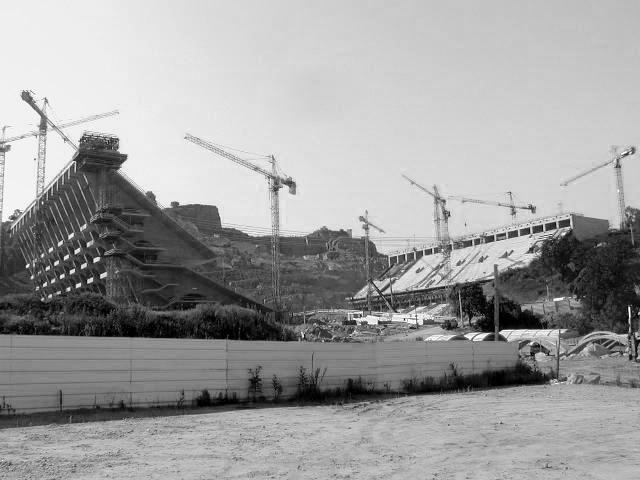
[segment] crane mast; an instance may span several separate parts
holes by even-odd
[[[359,216],[359,221],[363,222],[362,227],[365,233],[365,243],[364,247],[365,251],[365,265],[366,279],[367,293],[366,295],[367,307],[369,314],[372,310],[371,291],[372,279],[369,246],[369,232],[371,227],[384,234],[384,230],[369,221],[368,216],[368,210],[365,210],[365,216]]]
[[[434,200],[434,205],[433,214],[436,239],[441,249],[443,256],[443,262],[444,270],[443,279],[451,273],[451,245],[448,227],[448,222],[451,215],[450,211],[446,208],[446,199],[440,195],[438,188],[435,184],[432,192],[423,186],[407,176],[403,174],[402,177],[406,179],[409,183],[431,196]]]
[[[1,135],[0,140],[0,267],[1,265],[2,257],[1,253],[3,250],[3,240],[2,224],[3,202],[4,180],[5,170],[5,156],[6,152],[10,150],[11,146],[6,144],[5,143],[6,134],[6,130],[9,126],[3,126]]]
[[[188,141],[215,153],[236,163],[260,174],[267,178],[269,186],[270,205],[272,230],[271,241],[272,265],[272,279],[273,301],[277,311],[281,306],[280,277],[280,222],[279,199],[279,190],[284,186],[289,187],[289,193],[295,195],[297,188],[296,182],[290,177],[284,177],[278,174],[277,169],[277,163],[275,157],[272,155],[268,157],[271,164],[271,171],[262,168],[221,148],[213,143],[187,133],[184,138]]]
[[[627,224],[625,214],[625,205],[623,181],[621,159],[635,154],[636,150],[635,146],[629,146],[618,152],[618,147],[612,147],[613,158],[612,158],[568,179],[563,181],[560,185],[564,187],[581,178],[608,165],[613,164],[616,185],[617,205],[617,212],[620,230],[624,230]]]
[[[279,310],[281,300],[280,279],[280,222],[279,199],[279,191],[282,186],[279,181],[276,170],[276,163],[275,158],[271,155],[270,160],[272,167],[272,176],[268,177],[271,208],[271,222],[272,226],[271,237],[272,277],[272,286],[274,302]]]
[[[2,220],[4,189],[4,183],[6,154],[11,148],[10,143],[26,138],[37,136],[39,139],[39,159],[40,157],[40,151],[46,152],[46,137],[42,143],[40,141],[40,135],[43,129],[42,122],[41,122],[38,129],[18,135],[7,138],[6,133],[7,126],[2,127],[2,132],[0,138],[0,224]],[[118,114],[118,110],[111,111],[86,117],[59,125],[59,128],[65,128],[78,125]],[[44,162],[38,164],[38,171],[36,185],[36,190],[38,193],[38,185],[44,185]],[[1,241],[2,232],[0,228],[0,248],[2,244]],[[46,130],[46,125],[44,125],[44,130]]]
[[[36,198],[43,194],[45,177],[46,155],[47,132],[49,126],[60,135],[65,142],[72,146],[77,152],[78,148],[74,143],[46,114],[46,108],[48,105],[48,99],[44,99],[43,108],[39,107],[30,91],[25,90],[21,92],[21,97],[40,117],[40,121],[38,131],[38,146],[37,169],[36,192]]]

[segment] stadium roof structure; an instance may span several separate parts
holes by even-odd
[[[429,245],[390,254],[388,258],[388,269],[373,282],[385,297],[397,306],[422,305],[439,301],[446,301],[446,289],[451,285],[491,281],[494,277],[494,264],[501,271],[526,267],[537,257],[544,242],[552,238],[559,238],[572,232],[579,240],[607,232],[609,225],[607,220],[596,219],[572,213],[568,213],[510,225],[452,240],[450,257],[451,267],[450,273],[445,267],[445,260],[439,245]],[[367,286],[363,286],[350,300],[353,306],[362,308],[366,302]],[[373,303],[382,309],[385,305],[382,299],[374,294]]]

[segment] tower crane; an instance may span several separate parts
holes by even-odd
[[[215,144],[192,135],[186,132],[185,139],[203,148],[211,151],[240,165],[250,169],[266,177],[269,183],[269,190],[271,205],[271,212],[272,232],[271,239],[272,261],[272,278],[273,300],[277,311],[281,306],[280,283],[280,240],[279,236],[280,230],[279,196],[279,190],[284,186],[288,186],[290,194],[296,195],[297,183],[290,177],[285,177],[278,174],[277,169],[277,163],[273,154],[268,157],[271,164],[271,171],[266,170],[259,166],[226,151]]]
[[[460,201],[462,203],[471,203],[489,205],[504,207],[509,208],[511,216],[514,222],[516,218],[516,213],[517,209],[528,210],[533,214],[536,214],[537,207],[531,203],[527,204],[517,204],[513,203],[513,196],[512,192],[506,192],[509,194],[511,201],[510,203],[506,203],[494,201],[475,199],[470,198],[462,196],[447,196],[447,198],[454,200]]]
[[[603,167],[613,164],[617,190],[617,201],[619,225],[620,230],[624,230],[626,225],[624,192],[623,185],[622,169],[621,160],[626,157],[635,154],[636,150],[635,146],[626,146],[623,151],[618,151],[618,147],[612,147],[613,158],[610,159],[587,170],[564,181],[560,185],[564,187],[577,180]]]
[[[33,96],[31,91],[25,90],[21,92],[21,98],[36,111],[40,117],[40,124],[37,132],[38,140],[37,172],[36,189],[36,198],[42,194],[44,188],[46,155],[46,151],[47,131],[49,126],[60,135],[64,141],[77,151],[78,149],[74,142],[60,129],[62,128],[79,124],[114,115],[119,113],[118,110],[88,117],[59,127],[46,115],[46,108],[48,105],[48,101],[45,97],[42,109],[38,106]],[[36,132],[31,132],[19,138],[25,138],[25,136],[31,136]]]
[[[383,234],[385,233],[385,231],[368,220],[368,211],[365,210],[365,216],[359,216],[359,221],[363,222],[362,227],[365,233],[365,263],[366,273],[367,295],[366,294],[368,312],[372,312],[371,289],[372,281],[369,246],[369,232],[371,227]]]
[[[440,195],[437,185],[433,185],[433,192],[432,192],[404,174],[401,176],[406,179],[412,185],[433,197],[434,201],[434,206],[433,215],[437,241],[440,246],[444,260],[444,273],[443,278],[449,275],[451,271],[451,245],[448,227],[448,220],[451,214],[446,205],[446,199]]]
[[[3,126],[0,141],[0,222],[2,221],[4,188],[4,175],[5,169],[6,153],[10,151],[11,147],[10,143],[23,139],[40,135],[41,129],[28,132],[7,138],[6,133],[7,126]],[[115,110],[108,112],[89,116],[62,124],[58,127],[61,129],[86,123],[119,114],[119,110]],[[42,176],[40,176],[40,161],[38,164],[38,177],[36,190],[38,195],[42,191],[44,184],[44,158],[43,156],[42,167]],[[38,186],[41,182],[40,192],[38,192]],[[44,143],[46,146],[46,139]],[[0,237],[2,233],[0,230]]]

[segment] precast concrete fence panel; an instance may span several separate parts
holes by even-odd
[[[455,369],[461,375],[514,368],[518,360],[517,344],[504,342],[422,342],[328,343],[89,337],[0,335],[0,414],[87,408],[109,408],[143,406],[191,405],[205,388],[212,398],[226,397],[241,400],[249,398],[249,370],[259,368],[262,381],[262,396],[270,400],[273,396],[272,379],[275,374],[283,388],[283,398],[296,394],[301,366],[309,376],[319,369],[322,389],[344,388],[348,379],[361,379],[366,385],[380,390],[401,391],[403,381],[431,377],[436,380]]]

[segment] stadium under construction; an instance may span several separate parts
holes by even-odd
[[[163,211],[153,196],[146,193],[119,171],[128,156],[119,152],[119,138],[110,135],[85,133],[80,140],[78,150],[71,160],[53,179],[36,199],[12,223],[9,234],[23,256],[36,293],[43,299],[74,292],[97,292],[118,303],[135,303],[164,308],[181,308],[198,303],[214,302],[240,305],[266,312],[273,309],[196,272],[194,267],[215,257],[213,252]]]
[[[542,245],[547,239],[560,237],[571,232],[579,240],[606,233],[610,227],[607,220],[588,217],[574,213],[566,213],[512,224],[451,240],[449,260],[443,253],[441,244],[433,244],[391,253],[388,257],[388,268],[372,281],[371,304],[374,310],[385,310],[387,302],[401,308],[446,301],[447,289],[456,284],[491,281],[494,277],[494,264],[501,271],[526,267],[536,257]],[[364,286],[349,300],[354,309],[367,309],[368,286]]]

